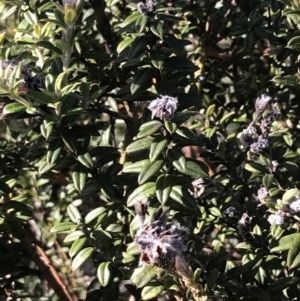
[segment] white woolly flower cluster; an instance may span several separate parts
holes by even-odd
[[[282,211],[280,210],[278,210],[276,214],[271,214],[268,218],[268,222],[272,225],[282,225],[284,222],[284,215],[282,215]]]
[[[168,213],[160,207],[152,216],[152,220],[150,224],[144,227],[143,223],[145,219],[143,214],[147,214],[144,209],[146,208],[145,203],[142,203],[143,208],[141,211],[140,206],[141,202],[136,203],[136,211],[142,223],[142,227],[137,232],[135,238],[136,243],[141,252],[140,265],[153,264],[159,267],[164,268],[180,263],[182,265],[185,261],[182,255],[183,252],[186,248],[183,242],[184,237],[187,233],[187,230],[181,227],[175,222],[167,223]]]
[[[295,214],[299,212],[300,212],[300,198],[297,194],[287,205],[289,209],[289,213],[291,214]]]
[[[172,120],[174,116],[174,114],[178,107],[178,99],[170,96],[163,96],[160,98],[155,99],[148,104],[148,109],[152,111],[152,120],[155,116],[163,120]]]
[[[265,187],[261,187],[258,191],[257,196],[258,200],[262,203],[266,202],[265,201],[269,196],[269,192],[267,188]]]

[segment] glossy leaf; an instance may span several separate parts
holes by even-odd
[[[74,244],[72,244],[70,249],[69,252],[70,257],[73,257],[81,251],[87,242],[87,238],[85,237],[81,237],[83,238],[79,238],[72,243]]]
[[[167,139],[160,137],[155,137],[155,138],[151,145],[149,155],[150,161],[152,162],[158,158],[163,152],[167,146],[168,142],[169,142],[168,139]]]
[[[134,205],[136,201],[145,199],[153,196],[154,194],[155,196],[156,186],[154,182],[149,182],[140,186],[134,190],[128,198],[127,201],[127,206],[129,206],[130,207]]]
[[[161,168],[163,167],[164,163],[164,161],[162,160],[156,160],[158,161],[151,162],[149,166],[143,168],[143,169],[140,173],[138,179],[138,181],[140,185],[144,183],[148,180],[153,176],[158,173]]]
[[[82,219],[81,215],[78,209],[74,205],[70,204],[67,208],[67,211],[69,216],[73,223],[80,223]]]
[[[72,262],[72,270],[74,271],[78,269],[92,254],[93,252],[93,248],[91,247],[87,247],[79,252],[75,257]]]
[[[159,283],[155,284],[151,285],[153,286],[147,286],[143,287],[141,294],[142,299],[145,300],[152,300],[152,299],[157,297],[158,296],[164,291],[165,287]]]
[[[137,136],[137,138],[142,138],[155,133],[162,127],[162,123],[160,121],[156,120],[153,120],[146,123],[142,124],[139,130],[139,132]]]
[[[106,209],[103,207],[99,207],[91,211],[86,215],[84,220],[86,224],[90,223],[91,222],[97,218],[99,217],[97,216],[99,216],[105,212],[106,212]]]
[[[151,265],[146,265],[135,269],[131,277],[131,281],[139,288],[143,287],[147,284],[154,278],[156,277],[158,270],[159,269],[155,266]]]
[[[97,276],[100,283],[103,287],[107,286],[109,284],[111,277],[111,262],[102,262],[98,267],[97,272]]]
[[[143,138],[136,140],[133,142],[126,148],[126,152],[129,153],[137,152],[142,150],[149,149],[150,149],[152,143],[154,139],[153,137],[147,137]]]

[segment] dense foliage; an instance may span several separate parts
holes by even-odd
[[[300,202],[299,151],[300,84],[297,61],[300,49],[300,3],[292,0],[219,0],[199,0],[141,1],[136,3],[114,0],[15,1],[1,0],[0,5],[0,95],[1,99],[0,156],[0,300],[159,300],[286,300],[298,300],[300,289]]]

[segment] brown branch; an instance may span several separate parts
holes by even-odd
[[[23,246],[31,255],[32,260],[34,261],[38,268],[43,278],[47,281],[49,285],[55,292],[58,296],[60,301],[77,301],[77,298],[73,299],[67,287],[54,267],[51,261],[48,256],[45,252],[38,244],[38,242],[31,242],[29,238],[29,233],[23,228],[24,232],[24,236],[20,238],[21,242]]]

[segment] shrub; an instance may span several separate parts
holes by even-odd
[[[1,1],[0,35],[1,155],[0,188],[1,192],[0,239],[0,297],[5,300],[156,300],[161,297],[172,300],[297,300],[299,294],[300,264],[299,205],[299,79],[297,63],[300,48],[298,4],[292,0],[248,1],[142,1],[138,2],[66,0],[62,1]]]

